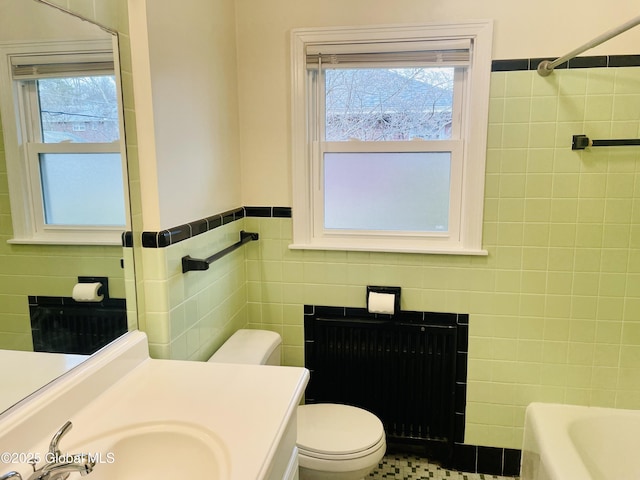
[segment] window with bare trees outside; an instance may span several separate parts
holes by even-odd
[[[445,25],[295,30],[292,37],[293,89],[293,204],[294,241],[291,248],[303,248],[481,254],[481,233],[491,35],[491,23],[481,22],[458,25]]]
[[[422,67],[412,68],[327,68],[325,72],[326,83],[325,114],[325,137],[327,141],[347,141],[353,139],[364,141],[383,141],[419,139],[428,140],[451,138],[454,83],[454,68]]]
[[[18,243],[56,243],[121,244],[121,233],[127,229],[125,170],[122,152],[121,123],[118,80],[115,74],[113,48],[110,42],[96,50],[87,50],[91,45],[76,46],[52,45],[50,49],[41,45],[11,46],[1,52],[2,82],[15,100],[3,103],[2,119],[7,130],[14,133],[5,135],[13,198],[20,200],[11,203],[14,222],[14,241]]]
[[[120,137],[115,78],[112,72],[108,74],[77,76],[73,75],[21,81],[23,93],[29,97],[26,102],[32,109],[25,115],[29,121],[29,135],[31,139],[26,146],[30,164],[39,177],[42,219],[43,226],[120,226],[122,230],[126,223],[121,159],[118,142]]]

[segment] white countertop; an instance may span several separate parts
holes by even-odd
[[[129,352],[106,360],[91,359],[61,379],[22,409],[12,410],[0,418],[0,449],[46,453],[51,436],[67,420],[73,421],[73,427],[63,438],[60,449],[64,452],[71,447],[77,452],[85,439],[129,425],[157,422],[176,422],[196,425],[213,433],[224,447],[228,467],[224,476],[230,480],[268,479],[277,449],[295,413],[309,378],[309,373],[305,368],[223,364],[138,358]],[[30,465],[0,465],[0,475],[14,469],[24,474],[29,473]],[[144,350],[138,337],[137,352]],[[34,437],[34,429],[43,430]],[[84,371],[94,367],[94,374]]]
[[[87,359],[89,356],[83,355],[22,351],[0,350],[0,363],[3,367],[0,372],[0,383],[2,387],[0,395],[0,412],[5,410]]]
[[[83,431],[105,428],[116,429],[130,422],[145,423],[162,421],[183,422],[198,425],[215,433],[225,446],[229,457],[230,479],[244,480],[265,478],[272,458],[289,419],[295,411],[307,382],[307,370],[298,368],[221,364],[200,362],[149,360],[142,364],[116,386],[105,392],[82,411],[70,418],[75,428],[64,438],[67,445],[76,443],[75,439],[82,438]]]

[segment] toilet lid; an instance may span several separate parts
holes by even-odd
[[[336,455],[351,454],[364,451],[378,444],[384,435],[384,429],[381,421],[373,414],[363,409],[351,406],[336,404],[311,404],[298,407],[298,418],[297,439],[298,447],[302,450],[322,454]]]

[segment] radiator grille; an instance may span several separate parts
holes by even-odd
[[[307,317],[305,321],[305,362],[312,375],[306,394],[306,401],[310,403],[329,402],[350,404],[364,408],[376,414],[383,422],[388,439],[406,439],[445,442],[449,444],[453,442],[455,415],[456,335],[456,325],[432,325],[424,323],[405,323],[382,319],[340,319]]]
[[[30,297],[30,311],[32,335],[34,346],[34,351],[43,352],[78,354],[91,354],[98,350],[123,334],[127,332],[126,304],[124,299],[114,299],[98,304],[78,304],[69,299],[62,299],[58,297]]]

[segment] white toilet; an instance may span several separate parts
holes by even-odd
[[[299,406],[297,412],[297,439],[300,480],[360,480],[373,470],[383,457],[386,450],[386,442],[382,422],[373,414],[360,408],[337,404],[312,404]],[[281,336],[272,331],[241,329],[231,336],[209,360],[208,362],[247,364],[280,365]]]

